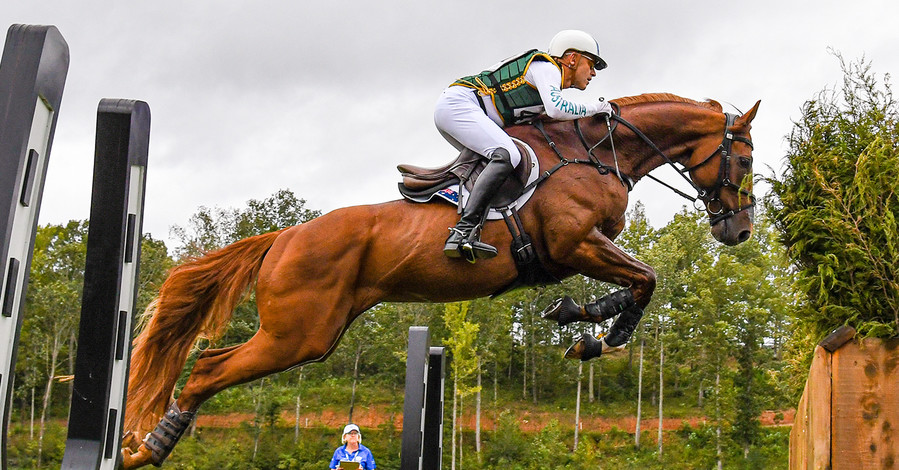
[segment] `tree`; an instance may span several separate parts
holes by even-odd
[[[31,270],[31,285],[27,293],[25,318],[23,322],[23,330],[28,331],[20,346],[22,353],[18,364],[24,366],[20,371],[38,375],[25,383],[37,384],[41,378],[44,382],[38,439],[38,466],[42,457],[45,426],[53,396],[53,387],[63,363],[64,353],[69,344],[68,338],[77,328],[81,304],[75,299],[80,299],[82,290],[88,226],[87,221],[71,221],[65,225],[51,225],[38,227],[35,237],[35,246]]]
[[[456,469],[456,446],[457,422],[461,409],[457,415],[457,404],[465,397],[477,391],[478,387],[471,387],[465,383],[475,374],[479,365],[474,345],[478,330],[478,325],[467,320],[469,302],[450,303],[445,305],[444,320],[451,337],[444,340],[452,358],[451,365],[453,380],[452,441],[452,454],[451,468]],[[459,459],[461,462],[461,444],[459,450]]]
[[[662,434],[664,411],[663,405],[664,399],[665,361],[676,364],[696,361],[696,350],[698,343],[688,340],[695,330],[695,311],[684,308],[685,299],[695,292],[694,277],[711,258],[712,244],[708,228],[701,213],[684,208],[670,223],[655,234],[655,240],[646,251],[645,260],[654,267],[658,280],[653,298],[647,308],[641,335],[641,343],[645,339],[651,357],[657,357],[658,377],[657,390],[659,430],[657,439],[659,459],[663,450]],[[652,332],[650,337],[644,332]]]
[[[658,232],[652,228],[646,216],[643,204],[638,202],[628,216],[629,223],[626,229],[616,241],[621,248],[633,256],[639,258],[646,256],[653,257],[652,250],[653,246],[658,240]],[[642,322],[633,339],[629,348],[630,355],[635,351],[635,345],[639,343],[637,382],[637,410],[634,447],[640,447],[643,390],[643,377],[644,353],[646,340],[645,335],[645,324],[649,319]],[[657,304],[653,302],[651,309],[655,309]],[[653,298],[660,298],[660,294],[656,293]],[[649,317],[653,317],[651,311]]]
[[[249,199],[246,204],[246,208],[236,209],[211,208],[201,207],[190,219],[187,227],[176,226],[171,229],[182,244],[173,250],[178,260],[199,256],[208,251],[219,248],[248,237],[303,223],[321,215],[321,211],[305,208],[306,201],[298,198],[289,190],[280,190],[264,200]],[[251,296],[249,302],[240,305],[236,308],[226,332],[217,342],[222,345],[240,344],[247,341],[258,329],[258,315],[255,306],[255,299]]]
[[[803,105],[801,118],[795,124],[789,139],[790,148],[783,177],[770,179],[774,198],[770,201],[776,223],[797,272],[797,284],[805,296],[795,318],[801,330],[815,342],[838,326],[848,324],[867,336],[890,337],[899,334],[899,232],[896,217],[899,207],[899,110],[891,92],[888,75],[880,82],[864,59],[848,64],[835,52],[844,74],[841,91],[825,89]]]
[[[277,230],[306,222],[321,215],[321,211],[305,208],[305,200],[297,198],[292,191],[283,188],[264,200],[249,199],[245,209],[200,207],[196,213],[189,218],[188,227],[174,226],[172,231],[182,244],[175,251],[177,258],[182,259],[187,256],[198,256],[206,252],[248,237]]]

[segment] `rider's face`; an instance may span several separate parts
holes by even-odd
[[[574,63],[570,68],[572,74],[570,86],[582,90],[586,88],[590,81],[596,74],[594,67],[594,61],[585,55],[575,53],[571,55],[574,56]]]

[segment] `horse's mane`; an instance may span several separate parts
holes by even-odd
[[[691,104],[721,112],[723,108],[720,103],[714,100],[709,100],[702,102],[682,97],[668,93],[648,93],[635,96],[626,97],[609,100],[620,106],[625,106],[635,104],[657,102],[678,102]]]

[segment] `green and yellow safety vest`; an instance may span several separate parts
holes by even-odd
[[[515,115],[517,110],[544,104],[536,87],[525,80],[525,75],[530,64],[535,60],[548,61],[561,70],[553,58],[546,53],[534,49],[516,57],[507,60],[500,64],[496,69],[483,71],[479,74],[462,78],[454,82],[452,86],[463,86],[478,90],[480,97],[489,96],[505,126],[515,124],[532,116]]]

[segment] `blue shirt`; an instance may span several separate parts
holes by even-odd
[[[376,466],[372,453],[368,448],[360,444],[358,450],[354,452],[347,452],[346,445],[339,447],[335,451],[330,464],[330,468],[333,469],[337,468],[341,460],[359,462],[364,470],[374,470]]]

